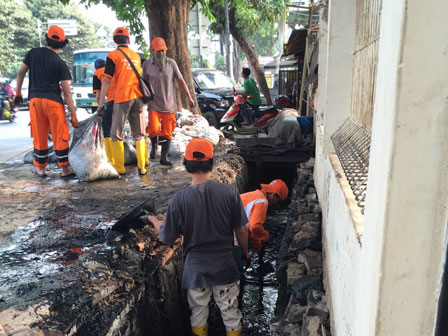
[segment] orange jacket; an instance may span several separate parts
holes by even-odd
[[[106,66],[104,76],[113,79],[114,83],[114,103],[120,103],[127,102],[142,96],[139,86],[139,82],[137,77],[129,63],[123,54],[118,50],[114,50],[107,55]],[[141,75],[141,60],[138,54],[127,47],[120,47],[132,61],[139,74]]]
[[[93,77],[97,77],[100,82],[104,81],[103,80],[104,75],[105,67],[101,67],[94,72]],[[111,102],[114,101],[113,92],[113,80],[111,80],[109,88],[106,95],[107,99],[107,102]],[[93,89],[93,93],[100,92],[101,90],[102,89],[94,88]]]
[[[263,225],[265,221],[268,208],[268,202],[266,194],[263,190],[256,190],[251,192],[245,193],[240,195],[247,216],[249,220],[249,237],[255,250],[258,252],[261,250],[261,242],[266,242],[269,238],[269,232],[264,229]]]

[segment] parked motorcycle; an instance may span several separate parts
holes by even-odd
[[[251,96],[244,97],[246,96],[235,93],[234,98],[235,102],[221,119],[221,123],[225,124],[221,129],[224,133],[231,134],[252,135],[250,134],[257,135],[263,132],[268,133],[268,129],[278,114],[280,109],[286,106],[289,101],[288,96],[280,96],[276,97],[274,106],[259,107],[255,110],[248,102],[251,98]],[[243,114],[249,117],[252,123],[251,125],[247,126],[242,125],[243,121],[244,121]]]
[[[0,120],[8,120],[11,122],[13,122],[16,116],[14,110],[12,110],[10,106],[8,108],[4,102],[7,98],[1,95],[0,96]]]

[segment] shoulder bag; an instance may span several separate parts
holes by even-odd
[[[154,99],[154,93],[151,84],[146,80],[142,78],[135,67],[133,63],[123,50],[119,48],[117,48],[125,57],[128,61],[137,77],[139,81],[139,87],[141,92],[143,96],[143,101],[145,104]]]

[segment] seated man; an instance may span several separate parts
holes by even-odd
[[[242,73],[242,77],[244,78],[243,87],[244,92],[242,93],[246,96],[251,96],[251,99],[247,101],[253,110],[249,109],[243,110],[247,113],[242,113],[242,117],[245,119],[242,125],[249,125],[254,122],[253,118],[253,111],[257,111],[259,106],[261,105],[261,98],[260,93],[255,80],[249,76],[251,72],[249,68],[243,68]]]
[[[2,101],[3,107],[7,109],[9,111],[11,111],[12,97],[11,93],[10,92],[6,87],[5,82],[0,82],[0,96],[2,97]]]

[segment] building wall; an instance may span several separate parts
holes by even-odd
[[[372,139],[365,215],[359,215],[329,138],[350,114],[352,99],[351,90],[358,90],[353,83],[354,19],[354,1],[330,0],[328,11],[328,26],[320,32],[319,83],[316,122],[316,157],[315,182],[323,212],[323,239],[325,258],[325,283],[329,297],[333,336],[434,335],[434,330],[447,242],[448,200],[448,31],[443,18],[448,9],[447,0],[434,0],[431,7],[424,3],[399,0],[382,2],[376,85],[372,131]]]

